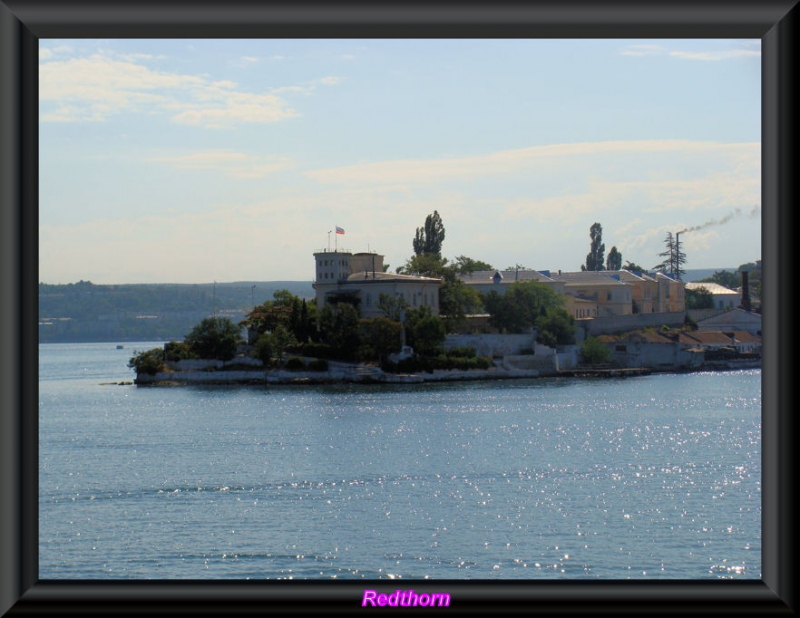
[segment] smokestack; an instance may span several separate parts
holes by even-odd
[[[742,280],[742,307],[747,311],[751,311],[751,305],[749,289],[749,271],[743,270],[741,274]]]

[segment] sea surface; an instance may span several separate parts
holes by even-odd
[[[761,579],[761,370],[656,375],[611,379],[552,378],[422,385],[232,386],[136,387],[127,362],[134,352],[162,346],[164,342],[142,342],[119,349],[112,343],[39,345],[39,574],[42,579],[520,579]]]

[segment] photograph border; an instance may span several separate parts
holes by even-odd
[[[304,612],[381,611],[360,607],[364,588],[393,593],[399,583],[386,581],[203,581],[116,580],[66,581],[38,579],[38,47],[40,39],[99,38],[759,38],[762,43],[762,254],[764,302],[762,393],[762,580],[620,580],[580,581],[546,580],[505,582],[449,580],[403,582],[418,592],[448,592],[452,599],[448,611],[471,613],[521,611],[543,614],[631,612],[794,613],[794,451],[792,327],[788,290],[794,225],[796,151],[794,82],[796,78],[797,1],[604,3],[563,1],[493,4],[436,5],[407,3],[389,5],[229,2],[225,3],[73,0],[0,0],[0,265],[3,289],[0,299],[0,380],[0,615],[173,612],[212,615],[281,611]]]

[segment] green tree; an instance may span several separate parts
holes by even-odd
[[[445,229],[438,211],[435,210],[433,214],[427,216],[423,228],[417,228],[415,236],[413,240],[413,250],[416,255],[427,254],[441,256],[441,252],[443,241],[445,237]]]
[[[537,331],[537,340],[551,348],[555,348],[562,345],[571,345],[575,343],[575,322],[574,318],[566,309],[559,307],[548,307],[544,315],[538,317],[535,323]]]
[[[405,325],[407,343],[418,353],[422,355],[430,355],[435,354],[436,350],[446,340],[446,329],[443,320],[439,317],[432,314],[429,307],[423,306],[408,312]]]
[[[633,272],[637,272],[646,273],[647,269],[634,263],[630,261],[626,261],[623,269]]]
[[[405,265],[397,268],[396,272],[401,274],[418,275],[430,277],[443,277],[448,260],[437,254],[417,254],[413,255],[407,260]]]
[[[586,263],[580,267],[582,271],[603,271],[605,262],[604,256],[605,254],[605,247],[602,241],[602,227],[600,223],[596,222],[590,227],[590,236],[591,242],[590,247],[590,251],[586,258]]]
[[[469,274],[476,271],[489,270],[495,270],[491,264],[462,255],[458,255],[455,259],[453,266],[457,274]]]
[[[293,332],[280,324],[272,333],[276,355],[278,358],[282,358],[284,352],[288,347],[296,346],[298,342]]]
[[[378,317],[374,318],[366,318],[361,320],[361,340],[362,344],[370,346],[377,354],[380,360],[390,353],[399,351],[402,344],[402,326],[399,321],[385,317]]]
[[[443,284],[439,291],[439,314],[445,321],[446,329],[452,332],[460,327],[465,321],[467,315],[481,311],[483,306],[482,298],[479,292],[459,279],[454,268],[445,269]]]
[[[489,322],[502,332],[513,333],[525,333],[535,326],[537,319],[541,316],[545,316],[550,309],[563,308],[564,300],[555,292],[547,286],[536,281],[524,281],[511,284],[503,296],[493,290],[484,296],[484,307],[490,315]]]
[[[715,272],[709,277],[699,280],[699,282],[714,283],[730,289],[734,289],[740,286],[740,276],[739,272],[733,272],[721,270]]]
[[[480,294],[461,280],[458,275],[466,268],[476,265],[488,265],[461,255],[454,264],[449,264],[447,259],[435,254],[421,254],[410,257],[404,267],[398,268],[398,272],[409,274],[415,274],[442,279],[442,286],[439,290],[439,314],[446,322],[446,327],[452,330],[462,324],[467,314],[480,310],[482,306]]]
[[[679,282],[685,273],[683,266],[686,261],[686,255],[682,252],[680,242],[678,238],[673,236],[671,232],[667,232],[664,242],[666,247],[665,251],[658,255],[665,259],[655,266],[654,270],[676,278]]]
[[[611,355],[610,349],[603,343],[594,337],[589,337],[582,344],[580,353],[582,362],[591,365],[596,365],[605,364],[609,362]]]
[[[295,296],[285,290],[278,290],[273,295],[273,301],[266,301],[260,305],[255,307],[246,315],[246,319],[242,321],[241,325],[253,330],[260,335],[266,332],[272,332],[280,325],[291,328]]]
[[[197,357],[207,359],[230,360],[235,356],[237,347],[241,341],[240,327],[227,318],[208,317],[204,319],[197,325],[192,330],[185,338],[185,342]]]
[[[316,324],[316,301],[308,302],[303,298],[301,305],[300,314],[300,318],[294,333],[298,342],[303,344],[317,339]]]
[[[685,288],[685,303],[686,309],[710,309],[714,308],[714,301],[712,293],[704,287],[701,287],[693,289]]]
[[[606,270],[611,271],[616,271],[621,270],[622,264],[622,256],[614,245],[610,250],[607,257],[606,262]]]
[[[251,354],[254,358],[261,360],[265,367],[269,366],[272,359],[276,357],[276,347],[273,335],[269,332],[260,334],[254,345]]]
[[[171,341],[165,344],[164,349],[164,356],[165,360],[174,362],[179,360],[197,358],[197,356],[193,353],[191,348],[185,342]]]
[[[134,351],[134,355],[129,360],[127,366],[135,370],[137,374],[146,374],[153,375],[165,369],[164,350],[160,348],[154,348],[149,350],[140,352]]]
[[[348,303],[338,303],[334,305],[329,304],[324,307],[320,313],[320,322],[319,329],[322,342],[335,348],[339,357],[345,359],[350,359],[354,358],[361,342],[360,337],[360,321],[358,310],[352,305]]]
[[[400,321],[402,312],[408,309],[409,305],[405,297],[399,295],[395,296],[385,293],[380,293],[379,296],[378,308],[383,312],[385,317],[398,322]]]

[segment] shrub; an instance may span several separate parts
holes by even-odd
[[[331,359],[335,358],[335,348],[328,344],[311,342],[306,342],[302,347],[303,355],[320,358]]]
[[[127,367],[135,369],[137,374],[145,374],[154,375],[165,368],[164,354],[164,350],[160,348],[154,348],[148,351],[138,352],[134,351],[134,356],[128,361]]]
[[[612,353],[607,346],[594,337],[588,337],[582,345],[581,350],[581,356],[582,362],[592,365],[604,364],[608,362]]]
[[[262,333],[258,338],[255,343],[251,352],[251,356],[260,360],[266,366],[268,366],[275,353],[275,344],[274,339],[271,333]]]
[[[306,365],[303,359],[296,356],[292,356],[287,359],[285,367],[289,370],[302,370],[306,369]]]
[[[451,357],[472,358],[476,357],[476,351],[474,347],[468,346],[463,346],[459,347],[453,347],[448,351],[448,355]]]
[[[191,331],[185,338],[185,342],[194,354],[203,359],[231,360],[235,355],[237,347],[241,339],[239,327],[227,318],[220,318],[210,317],[204,319],[198,324]]]
[[[164,345],[164,359],[171,362],[175,362],[186,359],[193,359],[197,357],[189,346],[185,342],[171,341]]]
[[[329,367],[329,362],[325,359],[318,358],[311,361],[308,366],[308,369],[312,371],[328,371]]]

